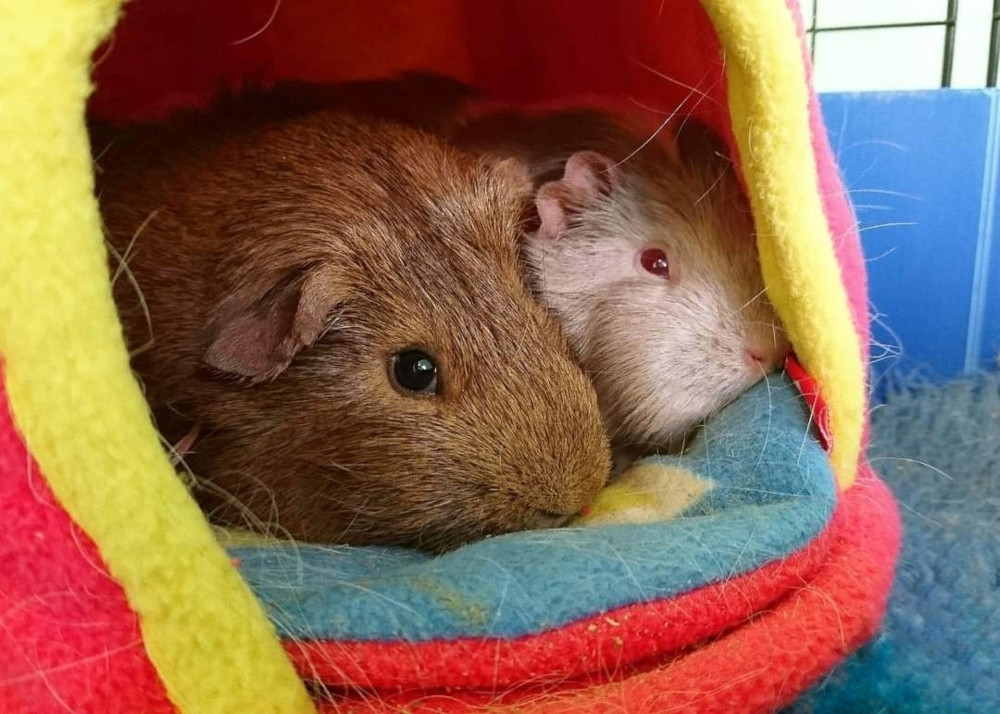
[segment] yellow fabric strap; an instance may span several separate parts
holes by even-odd
[[[864,372],[861,351],[821,200],[808,116],[809,95],[800,43],[792,15],[783,0],[701,0],[712,21],[725,54],[731,120],[754,215],[765,285],[804,367],[816,381],[829,408],[833,446],[831,462],[840,487],[848,488],[855,480],[865,415]]]
[[[90,154],[84,120],[91,54],[112,27],[120,6],[116,0],[0,0],[0,341],[11,405],[18,425],[60,503],[92,539],[139,617],[146,650],[176,707],[182,712],[295,713],[315,710],[258,603],[231,564],[161,449],[140,389],[130,371],[127,352],[111,295],[101,225],[93,190]]]

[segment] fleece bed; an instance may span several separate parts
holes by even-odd
[[[900,533],[894,500],[863,457],[866,434],[864,348],[868,339],[864,267],[853,221],[819,117],[796,5],[782,0],[667,0],[602,3],[436,1],[432,3],[213,2],[138,0],[124,7],[110,0],[1,0],[0,139],[0,360],[0,648],[0,711],[9,712],[608,711],[768,711],[787,704],[877,631],[891,582]],[[405,551],[248,544],[226,550],[170,466],[132,373],[112,301],[84,115],[144,120],[208,102],[222,87],[288,78],[327,82],[382,76],[410,68],[450,73],[509,103],[600,93],[701,117],[728,138],[752,205],[765,282],[796,350],[785,371],[718,414],[683,457],[650,459],[637,466],[688,483],[688,497],[666,520],[509,535],[484,541],[436,559]],[[642,516],[648,494],[608,489],[588,518]]]

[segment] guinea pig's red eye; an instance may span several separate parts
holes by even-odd
[[[667,254],[663,250],[656,248],[650,248],[642,251],[639,257],[639,261],[643,269],[652,274],[664,278],[669,278],[670,270]]]

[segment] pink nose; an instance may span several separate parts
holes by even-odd
[[[776,349],[767,347],[760,345],[754,345],[747,349],[745,355],[747,364],[754,370],[769,370],[776,366],[779,356]]]

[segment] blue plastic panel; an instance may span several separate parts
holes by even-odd
[[[996,175],[998,147],[996,118],[999,95],[994,91],[937,90],[917,92],[830,94],[820,97],[831,140],[856,209],[868,265],[872,311],[877,317],[873,330],[876,383],[890,368],[905,374],[917,369],[935,378],[945,378],[979,368],[996,366],[996,351],[1000,345],[1000,267]]]
[[[1000,199],[1000,132],[1000,91],[994,94],[994,125],[992,129],[994,141],[992,156],[992,169],[994,176],[993,190],[988,193],[989,206],[992,216],[990,241],[984,243],[988,257],[984,256],[983,263],[988,266],[988,275],[986,281],[980,356],[981,364],[996,369],[1000,368]]]

